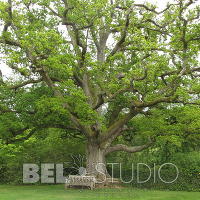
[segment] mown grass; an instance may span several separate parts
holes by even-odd
[[[114,189],[96,189],[92,191],[85,189],[64,189],[64,185],[32,186],[20,186],[0,185],[0,200],[200,200],[200,192],[187,192],[163,191],[141,190],[132,188]]]

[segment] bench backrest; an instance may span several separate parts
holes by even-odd
[[[96,180],[94,176],[81,176],[73,175],[69,175],[68,180],[70,183],[89,183],[94,182],[95,184]]]

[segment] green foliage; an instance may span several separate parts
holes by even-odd
[[[0,145],[0,172],[1,178],[0,183],[22,184],[23,170],[23,163],[34,163],[39,165],[42,163],[47,163],[64,164],[64,162],[71,162],[71,155],[75,155],[84,154],[84,143],[79,139],[66,139],[66,132],[59,131],[52,129],[47,132],[41,131],[36,134],[35,137],[32,137],[22,144],[12,144],[6,145],[1,142]]]
[[[182,191],[199,191],[200,182],[199,184],[200,176],[199,172],[200,170],[200,155],[199,151],[195,152],[195,151],[187,153],[181,153],[177,150],[172,150],[174,146],[168,144],[168,148],[171,150],[171,154],[168,154],[166,146],[159,147],[136,154],[132,156],[122,152],[111,156],[109,159],[109,163],[121,163],[121,175],[124,181],[130,181],[132,177],[132,166],[133,168],[133,181],[129,184],[133,187],[145,189],[163,190]],[[178,176],[177,180],[172,183],[164,183],[159,177],[158,172],[159,168],[165,163],[171,163],[175,165],[178,169]],[[165,181],[171,181],[176,179],[177,173],[176,169],[170,165],[165,165],[160,172],[160,177]],[[143,163],[149,166],[151,170],[151,178],[147,182],[143,183],[137,183],[137,176],[139,176],[139,180],[142,181],[147,180],[150,174],[149,169],[145,166],[140,166],[138,172],[137,165],[139,163]],[[120,169],[119,165],[114,165],[114,177],[120,178]],[[108,169],[110,173],[112,173],[110,164]],[[164,154],[161,152],[165,150]]]

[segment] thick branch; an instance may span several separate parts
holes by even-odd
[[[6,10],[9,16],[9,20],[8,18],[7,21],[4,26],[3,31],[3,32],[7,32],[8,28],[9,28],[10,25],[11,27],[12,21],[12,0],[8,0],[8,5],[9,5],[7,9]]]
[[[0,104],[0,114],[3,113],[15,113],[17,111],[14,111],[8,108],[3,105]]]
[[[82,124],[79,120],[73,113],[70,108],[69,104],[66,101],[64,104],[63,102],[63,107],[67,109],[69,111],[70,117],[71,120],[78,129],[83,130],[83,133],[88,137],[90,137],[92,133],[92,130],[88,127],[90,126],[86,126],[82,125]],[[54,96],[55,96],[64,100],[64,98],[62,94],[58,88],[57,90],[57,88],[54,84],[49,75],[47,71],[43,68],[43,71],[39,72],[41,73],[41,75],[48,86],[53,90],[54,94]]]
[[[140,146],[136,146],[130,147],[122,144],[118,144],[114,146],[112,146],[108,148],[107,147],[106,154],[107,154],[118,151],[123,151],[131,153],[134,153],[142,151],[145,149],[146,149],[153,145],[153,143],[154,142],[150,141],[149,142],[145,144]]]
[[[25,136],[20,138],[14,139],[9,140],[8,143],[8,144],[11,143],[21,142],[26,140],[30,138],[38,129],[35,128],[33,129]]]
[[[12,89],[16,90],[27,85],[37,83],[42,82],[43,79],[41,78],[42,79],[35,80],[31,79],[29,80],[16,85],[9,86],[10,89]]]
[[[130,109],[130,112],[129,113],[124,115],[123,118],[119,119],[116,121],[111,125],[110,126],[107,130],[107,131],[103,133],[101,140],[103,142],[105,142],[112,137],[114,136],[112,135],[118,134],[119,130],[123,128],[132,118],[138,114],[138,111],[136,110]]]
[[[136,102],[136,101],[133,103],[135,107],[136,106],[138,108],[142,108],[155,106],[156,105],[160,103],[173,103],[174,100],[173,97],[161,97],[163,98],[159,98],[152,101],[146,102]]]
[[[173,71],[164,73],[159,77],[163,77],[172,75],[176,75],[180,74],[181,70],[175,70]],[[195,67],[197,68],[188,69],[186,72],[185,70],[183,74],[182,72],[182,75],[187,75],[192,73],[193,72],[199,72],[200,71],[200,67]]]
[[[20,43],[14,40],[9,40],[11,39],[3,38],[5,39],[0,39],[0,43],[9,45],[17,47],[21,47]]]
[[[169,9],[171,9],[169,8],[175,5],[180,5],[178,4],[168,4],[166,8],[159,12],[157,11],[156,10],[154,7],[151,8],[143,4],[135,4],[132,6],[137,7],[144,8],[146,10],[154,13],[158,15],[162,14],[163,13]]]
[[[130,14],[132,10],[133,9],[129,9],[126,15],[126,16],[125,26],[121,34],[121,36],[119,40],[116,44],[112,51],[111,52],[108,56],[107,59],[112,56],[116,53],[117,53],[117,52],[125,41],[128,31],[128,29],[130,22]]]

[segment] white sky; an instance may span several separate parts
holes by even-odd
[[[150,2],[157,5],[161,10],[166,7],[167,2],[171,2],[170,3],[174,1],[172,0],[135,0],[135,3],[137,3]],[[8,77],[12,72],[12,70],[7,67],[3,62],[2,58],[4,57],[0,54],[0,69],[2,72],[4,76],[4,77]],[[5,1],[7,0],[2,0]]]

